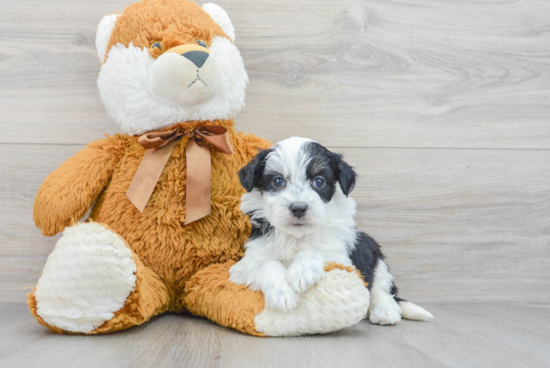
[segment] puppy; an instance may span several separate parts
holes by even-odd
[[[245,284],[253,290],[263,292],[267,307],[284,311],[292,309],[297,306],[299,296],[319,281],[327,264],[333,262],[348,266],[354,266],[360,271],[368,285],[371,296],[369,310],[369,320],[376,324],[396,324],[403,318],[419,320],[428,320],[434,317],[422,308],[397,297],[397,289],[386,265],[379,245],[366,234],[356,229],[354,218],[356,206],[354,200],[348,196],[356,184],[356,172],[343,160],[341,155],[331,152],[319,144],[309,139],[294,137],[282,141],[271,148],[260,153],[246,166],[239,171],[240,182],[248,193],[242,196],[241,210],[250,216],[252,225],[251,235],[247,243],[244,257],[230,269],[230,280],[237,284]]]

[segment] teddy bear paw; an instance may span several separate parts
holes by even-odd
[[[89,333],[113,317],[115,312],[123,307],[127,298],[136,285],[136,266],[130,250],[118,235],[98,223],[89,222],[67,228],[49,257],[35,291],[37,313],[47,324],[66,331],[82,333]]]
[[[257,331],[269,336],[291,336],[326,333],[342,329],[357,323],[362,320],[367,313],[370,299],[370,293],[356,273],[341,269],[336,269],[329,272],[325,272],[321,278],[316,284],[301,295],[296,308],[285,312],[267,307],[255,316],[255,327]]]

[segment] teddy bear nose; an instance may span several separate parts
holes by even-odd
[[[197,68],[201,68],[202,67],[209,56],[209,53],[201,51],[189,51],[182,54],[180,55],[182,56],[194,63],[197,67]]]

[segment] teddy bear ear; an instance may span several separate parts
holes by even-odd
[[[112,32],[115,26],[117,17],[121,14],[114,14],[103,17],[99,24],[96,35],[96,47],[99,59],[102,64],[105,61],[107,53],[107,46],[110,40]]]
[[[220,26],[225,33],[231,40],[233,43],[235,40],[235,30],[230,19],[228,15],[223,8],[216,4],[212,3],[205,3],[202,8],[205,12],[210,15],[213,20]]]

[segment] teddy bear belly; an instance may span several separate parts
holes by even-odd
[[[105,225],[123,238],[128,246],[144,264],[158,274],[167,287],[172,299],[172,310],[179,311],[185,308],[178,302],[185,293],[185,283],[198,271],[212,264],[241,259],[243,252],[243,246],[250,232],[248,222],[237,207],[239,200],[230,200],[234,207],[215,205],[210,216],[185,226],[181,208],[167,204],[163,206],[158,205],[146,208],[142,215],[137,211],[124,195],[113,194],[108,188],[96,203],[90,216],[91,220]],[[163,208],[162,212],[156,208]]]

